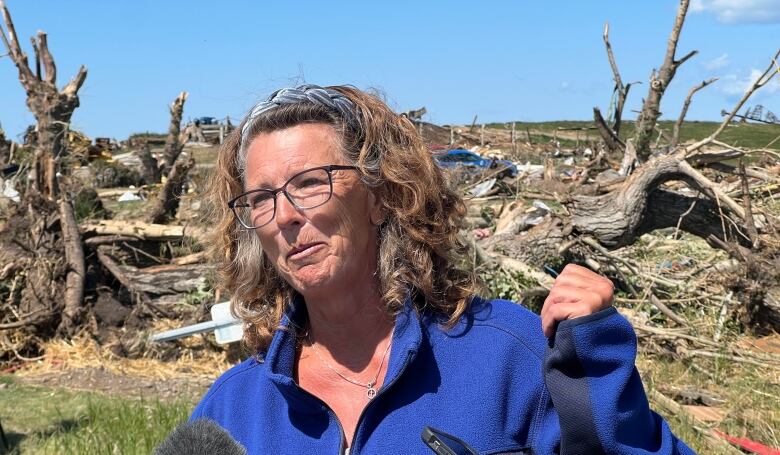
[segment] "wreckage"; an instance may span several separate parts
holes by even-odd
[[[506,158],[514,163],[512,172],[489,164],[476,170],[452,169],[450,179],[466,195],[469,212],[462,234],[473,251],[474,266],[507,271],[519,277],[518,294],[530,300],[545,296],[556,272],[567,262],[582,263],[611,277],[626,300],[648,302],[663,322],[654,326],[635,321],[639,331],[660,338],[679,333],[691,352],[738,356],[758,361],[744,353],[715,352],[710,341],[693,334],[682,300],[669,298],[669,288],[678,287],[682,279],[649,274],[619,252],[646,234],[662,230],[692,234],[730,257],[722,264],[711,264],[729,275],[728,299],[712,297],[709,301],[737,316],[747,331],[780,330],[780,297],[778,217],[769,207],[778,178],[777,151],[769,148],[748,150],[726,144],[718,139],[755,91],[776,77],[775,59],[709,137],[682,144],[679,132],[694,93],[715,81],[706,81],[690,91],[672,134],[658,129],[659,103],[676,70],[695,53],[676,59],[676,45],[689,3],[683,0],[669,42],[669,49],[660,70],[652,76],[633,138],[622,132],[622,113],[630,87],[622,82],[605,28],[603,37],[615,79],[616,104],[605,120],[596,108],[593,127],[599,138],[581,140],[578,130],[574,147],[562,147],[559,139],[573,132],[560,130],[542,140],[540,131],[517,131],[514,124],[503,127],[437,126],[422,121],[423,109],[406,113],[433,150],[469,149],[495,162]],[[198,136],[197,131],[181,132],[182,114],[188,93],[182,91],[170,106],[171,121],[159,154],[155,155],[152,140],[134,139],[125,154],[109,153],[112,159],[134,163],[143,192],[123,189],[111,196],[150,197],[147,209],[136,221],[114,220],[99,210],[99,193],[89,193],[75,176],[73,162],[99,156],[92,152],[77,153],[66,142],[69,120],[79,103],[78,91],[88,74],[84,66],[62,90],[56,88],[56,69],[44,32],[34,40],[35,64],[31,66],[20,46],[6,6],[0,1],[5,27],[3,41],[28,95],[28,105],[36,117],[33,142],[20,146],[0,135],[0,164],[10,165],[10,158],[28,156],[15,168],[4,168],[4,177],[17,194],[4,197],[0,228],[0,363],[40,356],[42,341],[55,337],[69,338],[85,333],[114,346],[122,355],[161,355],[165,348],[150,342],[150,321],[161,318],[176,319],[182,326],[206,319],[209,304],[228,298],[214,289],[203,245],[207,226],[198,222],[204,208],[189,203],[188,194],[199,174],[193,154],[184,148],[185,136]],[[747,156],[765,156],[764,161],[743,162]],[[199,302],[181,306],[183,294]],[[91,207],[89,216],[80,212],[85,205]]]

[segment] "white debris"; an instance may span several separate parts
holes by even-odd
[[[469,194],[474,197],[480,197],[486,194],[495,185],[497,178],[491,178],[479,184],[470,190]]]
[[[527,175],[530,177],[541,176],[544,170],[544,165],[532,165],[529,160],[525,164],[518,166],[518,173],[521,175]]]
[[[536,209],[542,210],[546,212],[551,212],[551,211],[550,207],[543,202],[539,200],[534,200],[532,204]]]
[[[17,203],[20,202],[20,192],[16,191],[13,185],[13,180],[8,180],[4,182],[2,196],[8,198]]]
[[[574,164],[574,159],[573,157],[569,157],[564,160],[564,164],[568,166],[570,166]]]
[[[135,193],[134,193],[130,191],[126,191],[117,199],[119,203],[120,202],[139,201],[143,199]]]

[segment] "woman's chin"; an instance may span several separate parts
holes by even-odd
[[[325,291],[333,281],[330,274],[314,266],[307,266],[293,272],[287,281],[290,282],[297,291],[304,296],[318,294]]]

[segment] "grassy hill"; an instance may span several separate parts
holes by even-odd
[[[721,141],[737,146],[747,148],[763,148],[780,135],[780,125],[775,125],[752,123],[731,123],[720,137]],[[581,132],[581,140],[599,137],[592,121],[549,121],[547,122],[516,122],[516,128],[519,140],[524,140],[527,128],[532,134],[533,138],[538,132],[551,137],[558,133],[568,137],[577,132],[570,129],[589,129]],[[683,124],[681,131],[681,141],[686,141],[703,139],[716,130],[720,123],[709,121],[688,121]],[[627,138],[633,136],[635,126],[633,121],[627,121],[621,128],[621,138]],[[660,121],[658,126],[671,135],[675,121]],[[493,123],[485,126],[493,128],[506,129],[511,128],[511,123]],[[772,146],[780,149],[780,141]]]

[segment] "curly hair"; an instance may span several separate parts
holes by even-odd
[[[377,276],[381,297],[389,314],[398,314],[409,296],[418,311],[431,311],[445,317],[448,325],[454,324],[468,308],[477,286],[474,273],[461,267],[469,249],[458,236],[466,210],[462,199],[449,185],[414,126],[408,119],[395,113],[379,98],[348,86],[327,87],[343,95],[354,104],[356,121],[348,121],[336,111],[318,103],[306,100],[278,106],[243,120],[242,124],[230,134],[220,149],[215,171],[210,180],[209,203],[212,219],[218,221],[210,242],[212,258],[216,261],[220,284],[230,295],[232,312],[245,322],[244,343],[254,352],[265,351],[285,311],[297,292],[279,275],[263,252],[257,234],[241,227],[228,207],[227,202],[244,191],[244,170],[248,143],[259,134],[289,128],[306,122],[331,125],[341,138],[343,152],[347,162],[358,167],[362,181],[372,189],[380,201],[385,217],[379,228]]]

